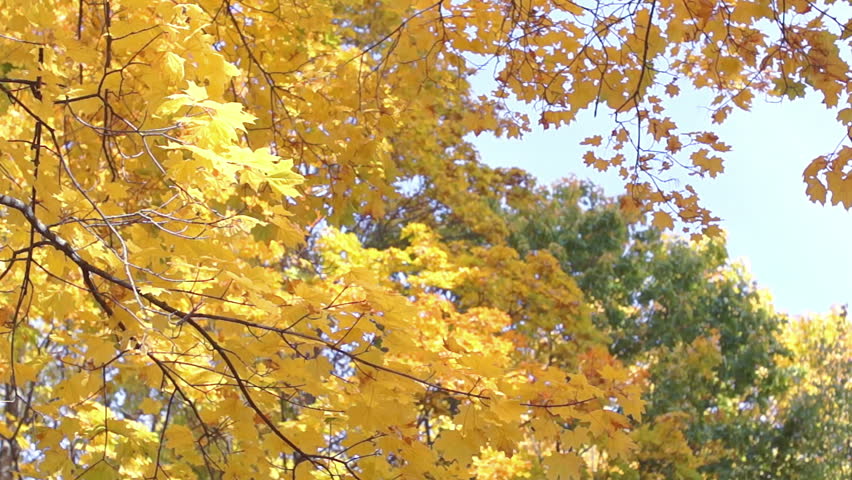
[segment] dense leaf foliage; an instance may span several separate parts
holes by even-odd
[[[849,69],[841,55],[851,33],[842,2],[669,0],[613,2],[511,1],[352,1],[118,0],[63,2],[7,2],[0,11],[0,371],[0,479],[235,478],[574,478],[631,471],[647,435],[681,435],[677,417],[636,429],[644,410],[642,387],[651,383],[632,342],[649,340],[641,325],[628,331],[629,311],[611,328],[600,320],[601,297],[583,295],[582,288],[606,282],[607,270],[575,278],[595,256],[573,257],[539,248],[528,251],[506,240],[516,233],[502,209],[537,201],[530,179],[521,172],[483,167],[465,135],[487,131],[514,137],[529,129],[530,119],[505,107],[509,97],[538,105],[543,126],[569,125],[580,110],[604,110],[614,118],[613,134],[588,138],[587,162],[599,169],[616,167],[629,187],[619,206],[632,221],[651,209],[655,225],[714,235],[720,230],[691,185],[661,182],[671,173],[717,176],[727,147],[713,132],[682,132],[665,111],[683,86],[713,90],[712,115],[720,123],[734,108],[747,109],[755,95],[795,98],[812,89],[850,126]],[[674,359],[680,351],[699,352],[696,368],[722,375],[732,397],[747,395],[759,378],[712,365],[713,351],[762,366],[775,347],[749,345],[769,317],[755,306],[756,329],[680,332],[661,309],[652,325],[669,327],[659,348]],[[665,244],[636,279],[687,257],[700,263],[683,278],[671,277],[647,287],[672,312],[699,321],[671,300],[680,286],[695,287],[701,310],[724,316],[754,301],[737,276],[721,282],[698,282],[713,247],[693,258],[684,246]],[[804,175],[812,199],[852,205],[848,145],[811,162]],[[474,96],[468,81],[482,63],[492,68],[499,87],[490,95]],[[671,453],[692,473],[703,461],[677,442]],[[712,303],[728,293],[739,305]],[[805,391],[792,406],[810,405]],[[610,239],[594,249],[623,244]]]

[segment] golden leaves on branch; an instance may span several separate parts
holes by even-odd
[[[2,315],[0,378],[5,397],[0,465],[16,465],[22,476],[62,478],[391,478],[399,476],[452,478],[580,475],[593,466],[588,458],[629,459],[635,447],[627,433],[644,412],[638,376],[610,357],[575,282],[546,251],[522,257],[502,242],[507,230],[490,203],[512,205],[530,182],[521,172],[484,169],[465,136],[487,132],[519,137],[530,120],[507,106],[510,98],[537,105],[544,128],[570,126],[584,109],[613,116],[613,131],[589,135],[586,163],[601,171],[615,168],[628,186],[620,205],[637,218],[650,209],[653,225],[671,230],[681,223],[694,235],[718,233],[717,219],[703,207],[693,186],[668,187],[675,172],[714,177],[723,172],[726,144],[711,132],[683,132],[670,106],[689,86],[714,90],[711,119],[720,124],[736,108],[747,110],[758,94],[794,99],[814,89],[829,107],[849,103],[848,67],[840,55],[841,35],[824,25],[836,20],[801,0],[778,6],[762,0],[738,2],[730,12],[721,2],[655,0],[626,10],[614,3],[592,13],[573,3],[550,1],[378,2],[366,8],[353,2],[108,1],[97,3],[10,2],[0,13],[2,32],[0,139],[0,223]],[[811,199],[852,206],[848,146],[815,160],[804,174]],[[461,219],[487,241],[475,249],[425,226],[439,216]],[[365,248],[354,232],[362,225],[403,232],[394,248]],[[498,86],[494,97],[472,95],[469,79],[479,61],[492,63]],[[531,344],[530,331],[545,332],[549,350]],[[557,368],[548,356],[558,354],[571,371]],[[852,118],[845,107],[837,118],[848,127]],[[420,205],[407,196],[408,188],[422,193]],[[781,34],[763,29],[763,22],[782,27]]]

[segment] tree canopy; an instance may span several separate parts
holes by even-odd
[[[799,412],[772,422],[790,427],[773,439],[773,473],[807,453],[823,472],[849,471],[836,442],[817,434],[845,404],[815,401],[820,391],[848,393],[848,353],[831,348],[847,338],[844,315],[831,315],[821,341],[804,333],[812,324],[800,324],[776,335],[774,317],[739,270],[727,269],[719,245],[699,238],[719,235],[718,219],[700,204],[696,188],[670,179],[719,175],[728,145],[713,132],[683,132],[666,112],[685,88],[709,89],[716,95],[707,113],[720,124],[734,108],[747,110],[757,96],[792,99],[814,92],[850,128],[849,10],[843,2],[672,0],[594,2],[553,0],[425,1],[114,0],[66,2],[8,1],[0,12],[0,387],[0,479],[196,478],[201,479],[568,478],[664,475],[671,466],[682,476],[705,474],[724,451],[696,451],[693,443],[719,436],[694,429],[718,399],[761,403],[762,384],[774,385],[772,357],[789,348],[801,381],[775,412]],[[615,169],[625,181],[626,193],[592,218],[561,190],[543,195],[523,171],[488,169],[465,136],[485,132],[519,138],[533,123],[567,129],[582,109],[612,116],[613,130],[586,139],[588,165]],[[845,137],[804,169],[807,193],[813,200],[852,207],[851,146]],[[559,228],[518,225],[556,203],[587,223],[579,239],[564,237]],[[628,230],[646,214],[655,228],[682,227],[695,243],[661,242],[657,229]],[[668,377],[687,368],[707,376],[705,397]],[[499,86],[487,96],[471,92],[470,77],[490,71]],[[507,97],[536,105],[539,119],[510,110]],[[805,435],[787,434],[812,413],[822,419]],[[675,437],[663,460],[653,442]]]

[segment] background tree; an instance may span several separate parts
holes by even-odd
[[[809,478],[844,478],[852,474],[852,420],[848,406],[852,400],[852,344],[850,340],[850,322],[845,306],[827,314],[792,320],[785,327],[781,338],[787,348],[793,352],[792,358],[788,358],[785,366],[793,371],[789,390],[777,398],[769,412],[773,413],[770,422],[781,427],[760,434],[773,436],[772,441],[777,450],[768,469],[761,473],[767,476],[802,479]]]
[[[512,195],[528,202],[495,202],[509,232],[504,247],[487,246],[483,238],[464,233],[466,227],[450,214],[438,221],[438,230],[450,232],[454,257],[477,269],[470,282],[455,286],[452,297],[463,309],[481,305],[498,305],[513,316],[512,330],[529,338],[527,352],[548,362],[572,366],[588,362],[594,349],[604,346],[620,360],[646,373],[645,425],[633,435],[640,448],[637,464],[626,463],[627,478],[634,474],[648,478],[779,478],[816,468],[824,478],[842,478],[843,439],[827,430],[819,435],[826,443],[818,445],[813,436],[826,426],[804,421],[805,412],[819,416],[815,406],[842,404],[849,372],[836,363],[836,387],[809,390],[814,397],[800,398],[799,388],[812,357],[843,355],[842,341],[815,342],[791,350],[790,333],[811,324],[775,313],[765,292],[761,292],[742,266],[730,262],[722,239],[694,243],[663,236],[657,228],[631,223],[618,199],[608,198],[590,183],[569,180],[557,185]],[[577,297],[553,289],[553,276],[574,279],[589,306],[566,322],[558,299]],[[596,475],[611,478],[612,472],[602,467]],[[497,271],[491,273],[481,265],[495,264]],[[796,444],[781,441],[787,437],[802,439]],[[548,290],[541,292],[537,286],[543,281]],[[545,275],[539,266],[549,265]],[[833,461],[824,460],[826,451]]]
[[[647,425],[636,434],[641,447],[639,473],[644,478],[697,477],[699,472],[717,478],[844,478],[848,445],[837,432],[849,428],[842,413],[829,425],[815,419],[827,417],[820,409],[843,403],[848,398],[850,373],[842,332],[849,327],[845,318],[833,317],[837,323],[826,325],[820,318],[791,320],[774,312],[766,294],[760,291],[741,265],[731,264],[721,239],[694,244],[662,236],[658,229],[631,224],[616,199],[607,198],[589,183],[570,181],[540,191],[540,199],[521,208],[505,210],[511,232],[508,242],[523,254],[545,250],[557,257],[564,271],[571,272],[593,308],[592,319],[610,337],[610,351],[624,362],[648,366]],[[799,387],[814,358],[824,358],[834,366],[826,385],[802,397]],[[680,426],[693,452],[680,455],[664,445],[678,431]],[[789,337],[822,328],[824,333],[812,337],[812,341],[796,347]]]

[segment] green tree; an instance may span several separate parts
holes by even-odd
[[[654,435],[649,435],[656,427],[671,436],[673,423],[681,426],[695,455],[701,457],[700,473],[720,478],[847,478],[849,469],[849,420],[850,364],[848,352],[848,322],[845,315],[833,315],[834,322],[788,318],[775,312],[765,293],[761,292],[744,267],[730,261],[722,238],[695,243],[663,236],[658,229],[631,222],[616,199],[608,198],[587,182],[568,181],[538,192],[537,202],[503,210],[511,232],[507,242],[523,254],[546,250],[559,259],[563,269],[572,274],[590,302],[596,307],[591,316],[598,327],[609,335],[611,352],[625,362],[648,366],[647,428],[637,433],[652,448],[660,448]],[[689,455],[661,457],[650,454],[637,472],[643,477],[657,472],[663,478],[690,477],[690,470],[682,466],[696,463]],[[670,416],[678,411],[687,415],[675,420]]]
[[[794,391],[793,386],[802,379],[800,360],[780,338],[789,320],[777,312],[743,266],[729,261],[723,238],[694,242],[666,236],[623,209],[623,200],[605,196],[600,189],[589,183],[569,179],[550,188],[536,188],[532,179],[524,178],[525,190],[515,188],[511,195],[494,189],[482,197],[501,218],[500,228],[508,232],[501,247],[476,234],[449,206],[413,190],[399,205],[422,205],[428,197],[433,209],[422,218],[447,237],[458,258],[470,257],[468,265],[493,262],[487,259],[498,247],[509,250],[512,261],[503,260],[501,274],[488,276],[455,286],[448,294],[463,309],[493,305],[513,314],[513,330],[533,338],[531,354],[549,362],[575,366],[589,349],[602,344],[622,362],[645,370],[647,384],[645,425],[634,435],[640,448],[638,468],[626,471],[644,478],[761,478],[794,470],[780,457],[809,458],[822,449],[813,439],[818,427],[801,421],[829,391],[818,391],[813,398]],[[570,322],[559,316],[558,303],[536,288],[542,258],[553,258],[561,272],[548,269],[548,275],[568,275],[576,281],[591,308],[585,312],[575,312]],[[506,172],[498,170],[478,178],[481,185]],[[530,286],[513,292],[500,288],[500,283]],[[378,243],[383,241],[374,229],[365,235]],[[810,438],[810,443],[783,441],[787,438]],[[807,355],[817,355],[817,345],[807,346]],[[533,274],[527,279],[517,278],[525,268]],[[485,191],[474,179],[470,189]],[[681,437],[686,448],[670,440]],[[552,279],[542,283],[552,289]],[[489,288],[501,292],[488,296]]]

